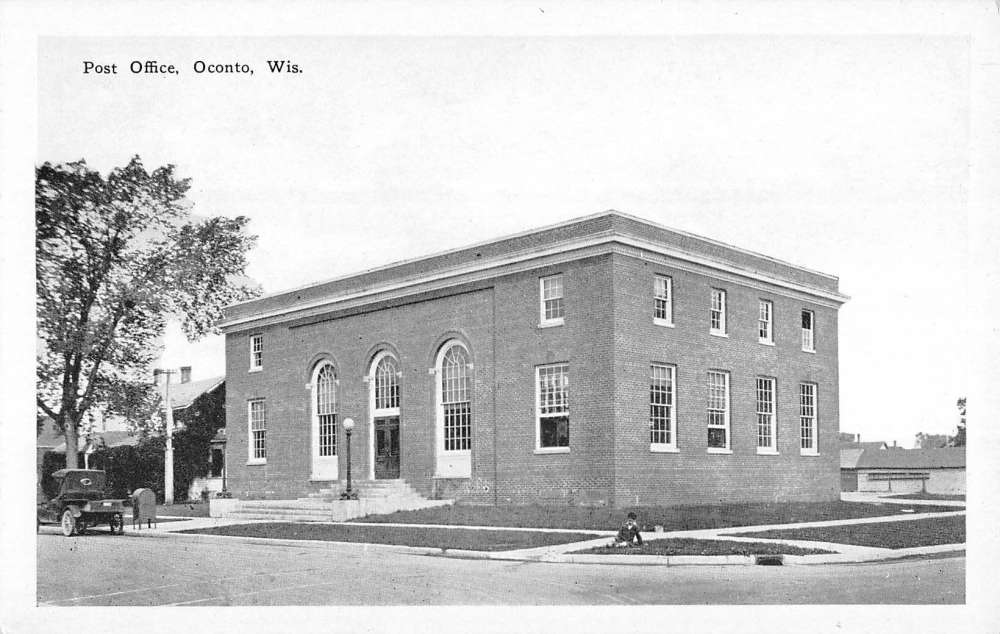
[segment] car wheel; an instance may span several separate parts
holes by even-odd
[[[116,532],[120,535],[124,534],[124,524],[122,515],[115,513],[110,519],[109,523],[111,534],[116,534]]]
[[[67,537],[73,536],[77,532],[76,521],[71,510],[65,510],[62,516],[61,521],[62,534]]]

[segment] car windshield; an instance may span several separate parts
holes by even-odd
[[[63,491],[72,491],[103,492],[105,483],[105,473],[102,471],[84,471],[68,471],[65,476],[62,488]]]

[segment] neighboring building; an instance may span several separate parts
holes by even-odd
[[[838,499],[838,308],[845,300],[834,277],[612,211],[435,255],[405,261],[231,306],[225,311],[228,489],[239,498],[298,498],[346,478],[344,418],[354,418],[352,473],[355,479],[402,479],[426,496],[486,504],[549,502],[602,505],[665,504]]]
[[[858,491],[857,473],[855,467],[863,452],[867,450],[878,451],[883,451],[891,448],[885,441],[861,441],[861,435],[841,432],[839,445],[841,476],[841,491]]]
[[[894,451],[864,450],[853,465],[842,464],[842,476],[856,482],[856,488],[847,490],[875,492],[909,493],[922,492],[941,494],[966,494],[966,456],[964,447],[946,447],[929,449],[902,449]]]
[[[191,366],[182,366],[180,370],[180,382],[170,384],[170,398],[176,432],[180,431],[196,419],[214,429],[214,434],[207,449],[208,453],[208,471],[203,475],[194,479],[188,490],[188,499],[200,499],[205,494],[212,494],[223,490],[225,486],[225,403],[226,398],[225,377],[214,377],[195,381],[191,381]]]

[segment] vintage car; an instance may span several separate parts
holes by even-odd
[[[105,492],[106,477],[104,470],[62,469],[51,474],[59,482],[59,494],[54,498],[38,505],[38,524],[47,523],[60,523],[64,535],[82,534],[87,528],[100,524],[108,524],[112,534],[124,534],[124,522],[123,518],[126,499],[109,499]]]

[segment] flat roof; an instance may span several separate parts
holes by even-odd
[[[385,265],[270,294],[228,306],[221,327],[226,330],[262,319],[302,316],[348,299],[362,302],[364,297],[393,292],[431,282],[460,284],[472,275],[494,270],[499,276],[513,264],[528,265],[547,256],[586,257],[597,249],[614,244],[626,248],[659,253],[664,257],[759,280],[770,285],[790,288],[838,306],[849,298],[839,293],[838,278],[707,238],[670,228],[612,210],[463,247]]]

